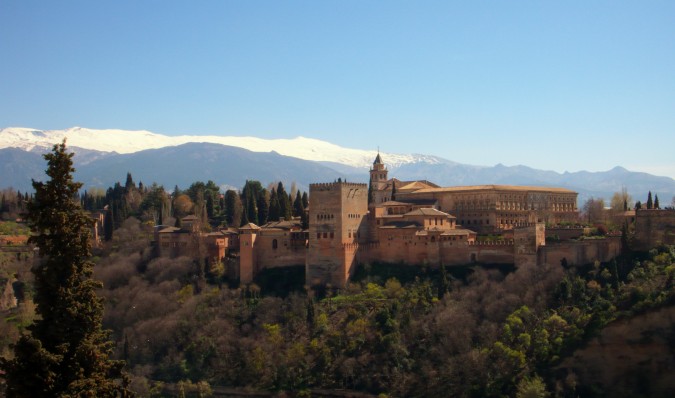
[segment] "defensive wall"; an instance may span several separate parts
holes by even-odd
[[[293,266],[298,265],[304,265],[307,255],[306,238],[307,234],[303,232],[296,232],[285,230],[273,230],[259,230],[255,232],[242,235],[244,242],[240,249],[240,281],[243,283],[250,283],[255,275],[264,269]]]
[[[663,244],[675,244],[675,210],[669,209],[662,210],[660,209],[638,209],[635,215],[635,238],[633,243],[635,249],[645,251]]]
[[[538,253],[537,264],[560,265],[564,258],[569,266],[580,265],[592,263],[596,261],[605,262],[609,261],[619,255],[621,251],[621,238],[616,236],[612,236],[594,239],[562,241],[558,242],[548,242]]]

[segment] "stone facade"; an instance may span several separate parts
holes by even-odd
[[[568,189],[558,188],[500,185],[480,185],[476,186],[438,188],[428,188],[405,192],[397,193],[397,200],[402,201],[423,199],[436,201],[439,209],[454,215],[457,219],[458,224],[481,233],[499,233],[525,223],[543,222],[553,224],[577,221],[578,217],[577,200],[577,193]]]
[[[368,232],[368,186],[364,184],[337,182],[336,183],[310,184],[309,203],[310,212],[309,219],[308,253],[306,259],[306,281],[309,286],[320,285],[344,286],[354,269],[356,262],[356,256],[360,245],[367,242]]]
[[[427,181],[403,181],[388,178],[388,172],[379,154],[370,171],[370,196],[368,184],[342,182],[309,184],[309,228],[303,231],[300,220],[273,222],[260,226],[249,224],[232,231],[220,231],[215,234],[200,234],[196,225],[184,219],[182,229],[167,227],[158,230],[156,240],[161,254],[176,255],[195,251],[195,236],[199,242],[213,241],[210,251],[221,257],[231,251],[238,262],[236,274],[242,283],[251,283],[257,273],[267,268],[304,265],[307,287],[319,285],[337,288],[346,286],[358,263],[378,262],[428,266],[432,267],[474,264],[513,264],[517,266],[548,263],[557,264],[564,260],[570,265],[609,260],[620,253],[620,237],[588,240],[575,240],[584,232],[581,228],[561,227],[547,232],[544,222],[577,221],[576,192],[558,188],[524,187],[492,185],[465,187],[441,188]],[[501,239],[478,237],[479,233],[500,233]],[[657,223],[672,223],[672,218],[662,216]],[[649,241],[664,240],[663,236],[653,234]]]
[[[303,231],[299,220],[291,221],[271,222],[260,227],[253,224],[249,224],[240,229],[240,245],[239,249],[240,283],[251,283],[255,274],[264,269],[305,264],[307,253],[308,231]]]
[[[663,244],[675,245],[675,210],[671,209],[640,209],[635,211],[635,232],[634,247],[638,250],[648,250]]]
[[[182,227],[156,226],[154,233],[154,243],[157,255],[167,257],[172,257],[187,256],[195,258],[201,258],[208,262],[222,260],[226,255],[228,250],[234,247],[239,248],[239,236],[238,231],[226,230],[221,230],[209,233],[201,233],[198,218],[193,216],[188,216],[180,220]]]

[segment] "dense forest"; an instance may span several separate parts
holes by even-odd
[[[238,227],[250,222],[259,225],[272,221],[288,220],[294,217],[302,217],[303,225],[307,224],[304,210],[308,204],[308,194],[298,190],[295,183],[291,184],[291,188],[288,192],[282,182],[270,183],[266,189],[259,181],[251,180],[247,181],[241,190],[227,189],[223,195],[220,188],[212,181],[197,181],[182,191],[177,185],[171,192],[167,192],[164,187],[156,184],[145,186],[142,182],[135,184],[132,175],[128,173],[124,185],[119,182],[105,191],[84,191],[79,199],[84,209],[92,211],[106,208],[110,231],[118,229],[127,218],[132,217],[153,225],[179,225],[180,219],[188,215],[194,215],[200,218],[202,226],[207,229],[211,228]]]
[[[115,358],[125,360],[131,389],[141,396],[207,396],[224,388],[242,393],[254,391],[294,396],[310,396],[326,390],[386,396],[457,397],[509,396],[528,397],[674,396],[675,336],[675,247],[661,247],[644,254],[625,250],[621,257],[609,263],[572,267],[562,264],[520,268],[471,266],[435,269],[394,264],[362,264],[346,290],[307,291],[302,266],[261,272],[254,284],[239,286],[224,270],[189,258],[155,258],[151,245],[153,225],[179,223],[182,215],[197,214],[212,228],[301,216],[308,196],[293,188],[287,193],[280,182],[264,188],[258,181],[248,181],[241,191],[229,190],[222,196],[216,184],[197,182],[183,192],[176,187],[170,196],[162,187],[136,185],[129,174],[125,185],[117,184],[104,192],[84,192],[79,200],[86,209],[100,209],[107,205],[108,241],[94,252],[94,278],[104,283],[98,293],[106,300],[103,323],[115,345]],[[2,273],[16,275],[21,285],[20,307],[4,314],[0,326],[0,356],[12,357],[9,347],[35,318],[30,275],[25,265],[4,258]],[[16,193],[4,206],[18,211],[29,195]]]
[[[234,386],[265,390],[302,392],[313,388],[344,389],[394,396],[505,396],[531,391],[558,396],[666,396],[675,390],[672,378],[675,295],[675,247],[662,247],[642,256],[629,254],[615,262],[568,269],[557,265],[512,270],[476,268],[432,270],[380,264],[365,265],[347,289],[333,292],[305,292],[299,282],[291,293],[264,284],[236,287],[208,278],[189,258],[154,259],[149,256],[147,236],[139,222],[130,218],[119,233],[119,252],[100,258],[95,274],[107,288],[101,293],[106,299],[105,325],[112,330],[119,351],[133,377],[133,388],[143,396],[161,390],[161,383],[206,382],[213,386]],[[621,361],[604,362],[597,341],[618,326],[626,338],[613,342],[615,353],[658,347],[647,364],[629,356]],[[578,362],[576,357],[593,358]]]

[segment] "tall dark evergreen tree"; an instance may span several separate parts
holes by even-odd
[[[652,209],[653,207],[653,205],[652,194],[650,190],[648,193],[647,205],[647,209]]]
[[[396,199],[396,185],[395,180],[392,180],[392,189],[390,201],[395,201]]]
[[[278,197],[275,189],[272,189],[270,197],[269,210],[268,221],[279,221],[281,212]]]
[[[10,360],[2,359],[0,363],[6,382],[6,393],[8,397],[63,397],[68,396],[113,397],[126,394],[122,371],[125,362],[111,360],[112,344],[102,326],[103,305],[101,299],[96,296],[95,291],[101,284],[91,279],[93,265],[90,261],[90,229],[93,223],[75,200],[82,183],[73,182],[72,153],[67,153],[65,142],[54,146],[52,152],[43,156],[49,164],[46,173],[50,180],[45,183],[32,181],[36,196],[28,206],[27,220],[33,232],[29,241],[38,247],[40,255],[39,263],[32,269],[35,275],[35,301],[38,318],[28,329],[31,333],[22,336],[15,346],[15,357]]]
[[[248,192],[245,198],[245,206],[246,210],[245,214],[246,214],[248,222],[255,224],[259,224],[258,218],[258,214],[255,197],[254,198],[253,192],[249,191]]]
[[[290,220],[292,212],[290,198],[289,200],[289,195],[285,190],[282,182],[279,182],[276,190],[280,208],[280,219],[282,218],[286,220]]]
[[[306,209],[309,205],[309,201],[307,192],[303,192],[302,197],[303,210],[304,209]]]
[[[239,196],[236,191],[232,190],[228,190],[225,194],[225,207],[226,223],[231,226],[235,227],[239,227],[242,223],[242,205]]]
[[[660,205],[659,201],[658,196],[659,195],[655,194],[653,208],[656,209],[660,209]]]
[[[111,206],[108,206],[105,213],[104,218],[104,241],[111,241],[113,237],[114,225],[114,220],[112,211],[113,211]]]
[[[128,172],[127,175],[125,185],[125,189],[128,193],[131,190],[136,188],[136,187],[130,172]]]
[[[293,204],[293,216],[296,217],[301,217],[304,212],[304,207],[302,204],[302,199],[300,193],[296,194],[296,197]]]
[[[288,206],[287,215],[285,218],[286,220],[290,220],[292,218],[293,214],[293,199],[291,193],[288,193],[288,200],[287,202]]]
[[[268,222],[269,216],[269,206],[267,196],[267,192],[264,188],[259,194],[257,198],[258,220],[261,226]]]
[[[207,216],[209,220],[214,218],[215,214],[215,207],[213,197],[213,195],[211,191],[207,191],[206,194],[206,208]]]

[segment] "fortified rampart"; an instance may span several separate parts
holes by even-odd
[[[619,255],[621,251],[621,238],[613,236],[601,238],[576,241],[574,240],[549,243],[538,252],[537,264],[543,264],[558,265],[562,263],[564,259],[568,265],[580,265],[592,263],[596,261],[605,262],[609,261]]]
[[[635,215],[635,230],[634,249],[645,251],[663,244],[675,244],[675,210],[669,209],[662,210],[660,209],[638,209]]]
[[[255,275],[264,269],[305,264],[306,286],[344,287],[358,263],[379,262],[435,267],[474,264],[512,264],[516,266],[551,264],[583,265],[597,261],[607,262],[621,253],[621,238],[616,236],[581,238],[587,231],[580,227],[557,227],[546,230],[545,222],[576,221],[578,214],[576,206],[577,193],[566,189],[555,188],[504,186],[495,185],[442,188],[426,181],[401,181],[388,178],[386,168],[378,155],[371,170],[371,184],[375,195],[369,209],[367,184],[341,182],[309,184],[309,228],[303,231],[298,220],[269,223],[261,227],[251,224],[238,228],[238,240],[213,235],[214,248],[239,247],[239,275],[241,283],[251,283]],[[675,243],[675,210],[648,210],[636,212],[636,248],[651,248],[663,243]],[[174,229],[161,230],[157,239],[160,249],[181,251],[190,246],[188,238],[191,232]],[[476,231],[501,234],[499,241],[478,236]],[[391,200],[394,187],[398,190],[395,200]]]

